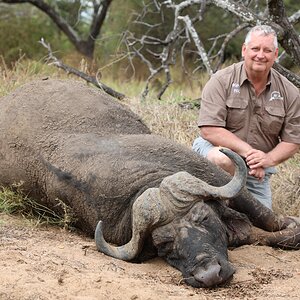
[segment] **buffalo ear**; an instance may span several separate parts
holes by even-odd
[[[164,257],[168,255],[168,254],[172,252],[174,240],[175,238],[175,232],[173,224],[173,222],[170,223],[159,227],[152,231],[152,237],[153,243],[156,248],[158,252],[158,256],[160,257]]]
[[[220,213],[220,217],[222,221],[226,226],[227,230],[228,241],[228,245],[234,247],[246,244],[249,237],[249,235],[253,226],[247,216],[244,214],[234,210],[228,207],[224,206],[222,212]]]

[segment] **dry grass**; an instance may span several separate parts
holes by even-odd
[[[198,109],[184,109],[179,106],[178,103],[170,103],[155,101],[151,101],[141,102],[137,97],[129,100],[128,104],[132,110],[140,116],[151,130],[154,133],[176,141],[189,147],[191,147],[191,145],[198,133],[197,123],[198,113]]]
[[[279,213],[286,215],[291,215],[300,216],[300,152],[292,158],[278,166],[278,173],[274,175],[272,179],[273,201],[274,210]]]
[[[20,60],[16,62],[12,68],[9,68],[5,62],[2,56],[0,56],[0,97],[7,94],[15,89],[19,86],[33,80],[44,77],[49,76],[49,75],[59,77],[61,72],[52,67],[50,67],[40,62],[24,60],[21,57]]]

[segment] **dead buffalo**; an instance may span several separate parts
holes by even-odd
[[[120,259],[137,261],[158,255],[182,272],[186,282],[195,287],[208,287],[225,283],[232,277],[234,270],[227,257],[227,247],[253,243],[296,249],[300,248],[300,227],[294,219],[278,217],[259,203],[242,187],[246,171],[243,161],[231,151],[223,150],[236,164],[236,175],[231,179],[218,168],[186,147],[152,134],[139,117],[123,105],[99,91],[76,81],[52,80],[42,80],[27,84],[0,100],[0,185],[9,185],[23,180],[24,191],[45,205],[59,212],[56,199],[60,199],[72,208],[77,218],[77,226],[91,236],[95,233],[97,248],[107,254]]]

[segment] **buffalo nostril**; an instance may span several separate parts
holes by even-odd
[[[222,279],[220,276],[221,266],[218,264],[212,264],[214,265],[210,265],[207,269],[199,268],[197,268],[193,273],[194,277],[197,281],[202,283],[207,287],[209,287],[222,283],[223,280]]]

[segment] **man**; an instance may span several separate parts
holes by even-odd
[[[238,153],[244,158],[249,169],[247,181],[247,187],[253,196],[272,210],[272,199],[269,179],[271,175],[276,172],[275,166],[294,155],[299,150],[300,138],[300,99],[299,90],[294,85],[272,68],[272,66],[278,55],[278,45],[276,33],[271,27],[264,25],[253,27],[249,32],[242,47],[242,53],[243,61],[232,65],[214,74],[203,89],[199,119],[200,137],[196,139],[193,145],[193,149],[232,174],[233,166],[230,160],[218,150],[218,146],[227,147]]]

